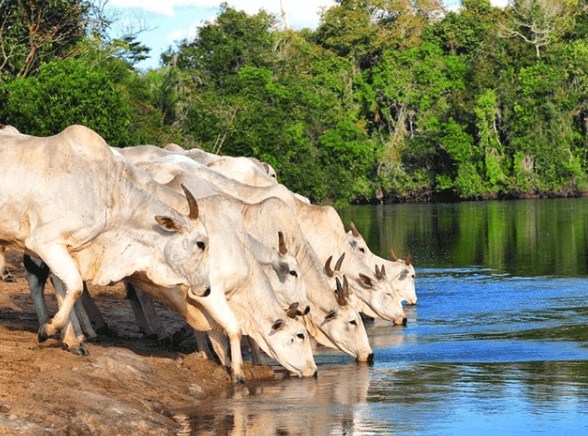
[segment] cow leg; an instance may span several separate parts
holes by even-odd
[[[207,340],[208,336],[206,332],[194,330],[194,333],[199,351],[205,353],[206,357],[210,360],[214,360],[215,356],[212,351]]]
[[[39,248],[34,250],[48,266],[51,271],[64,285],[64,294],[63,301],[53,319],[47,323],[44,323],[40,326],[38,334],[39,341],[44,341],[58,332],[65,326],[73,309],[75,301],[79,298],[83,291],[83,282],[77,266],[65,247],[60,245],[44,245]]]
[[[117,336],[116,332],[110,328],[104,319],[98,307],[89,293],[86,283],[84,283],[83,293],[80,299],[84,310],[85,311],[90,322],[90,327],[92,327],[96,334],[114,337]]]
[[[259,345],[254,339],[247,335],[247,339],[250,350],[252,361],[254,365],[261,365],[262,363],[261,353]]]
[[[2,246],[0,246],[0,279],[5,282],[14,282],[14,278],[13,277],[9,271],[6,266],[6,256],[5,258],[6,247]]]
[[[84,345],[85,338],[76,313],[78,309],[78,303],[75,304],[76,310],[72,310],[69,318],[61,332],[61,337],[64,348],[73,353],[84,356],[89,354]],[[56,277],[51,277],[52,282],[56,292],[55,293],[59,306],[63,306],[66,293],[65,285]],[[88,318],[80,303],[79,306],[86,317]]]
[[[40,325],[45,324],[49,319],[44,298],[44,288],[50,272],[49,269],[42,260],[25,254],[23,257],[23,262],[25,270],[25,275],[31,294],[34,305]]]
[[[166,336],[165,333],[164,328],[154,308],[153,300],[145,293],[138,290],[129,282],[125,280],[125,286],[127,294],[126,297],[130,304],[139,330],[145,337],[155,337],[159,340]]]
[[[74,307],[74,311],[71,313],[74,313],[78,320],[81,328],[81,330],[87,339],[93,339],[98,336],[95,330],[92,325],[90,318],[83,303],[85,293],[91,301],[87,289],[85,282],[83,286],[83,291],[82,295],[79,300],[75,302]]]
[[[208,332],[208,336],[213,349],[221,364],[226,367],[231,367],[231,360],[229,354],[229,348],[227,342],[227,337],[223,334],[225,333],[217,326]]]
[[[207,316],[219,324],[224,331],[228,338],[231,352],[231,362],[232,378],[235,383],[243,383],[245,380],[241,347],[241,330],[240,325],[233,311],[229,305],[222,290],[218,294],[214,291],[205,297],[197,296],[188,291],[188,298],[192,300],[202,307]]]

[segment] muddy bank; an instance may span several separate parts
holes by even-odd
[[[130,305],[124,300],[124,286],[94,287],[90,290],[110,327],[118,334],[113,337],[101,337],[87,344],[89,356],[81,357],[64,351],[57,340],[51,339],[44,343],[37,342],[38,323],[24,275],[21,258],[17,253],[8,252],[8,266],[15,279],[13,283],[0,282],[0,433],[15,434],[166,434],[175,433],[181,426],[174,417],[174,411],[191,407],[214,395],[220,395],[232,386],[230,377],[225,369],[194,351],[194,344],[184,343],[181,352],[167,350],[155,341],[142,337],[136,328]],[[245,370],[249,380],[272,380],[277,376],[270,366],[254,367],[248,363]],[[183,326],[182,320],[166,308],[158,304],[158,311],[170,331]],[[52,314],[56,308],[52,286],[47,285],[47,300]]]

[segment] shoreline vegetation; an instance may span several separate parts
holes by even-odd
[[[488,0],[463,0],[457,10],[445,10],[437,0],[401,3],[382,0],[342,0],[324,11],[316,29],[290,29],[277,17],[263,11],[251,15],[223,4],[214,20],[203,24],[193,39],[184,39],[161,55],[159,67],[145,71],[136,67],[150,52],[134,32],[114,37],[109,32],[114,19],[86,0],[59,0],[50,4],[10,0],[0,3],[0,123],[13,125],[24,134],[50,136],[73,124],[82,124],[98,132],[112,146],[122,147],[149,144],[161,146],[171,143],[224,155],[253,156],[275,167],[280,182],[314,202],[339,206],[352,203],[439,201],[586,196],[588,185],[588,10],[581,1],[516,0],[503,8],[493,7]]]

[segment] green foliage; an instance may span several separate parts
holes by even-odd
[[[83,0],[50,0],[41,2],[16,0],[2,0],[0,4],[0,72],[6,77],[23,77],[36,74],[43,63],[56,59],[65,59],[75,54],[79,43],[83,41],[90,18],[91,2]]]
[[[93,67],[91,70],[83,60],[69,59],[45,64],[36,76],[16,79],[2,86],[2,102],[0,116],[4,123],[13,125],[23,132],[31,135],[44,136],[55,134],[71,124],[82,124],[95,130],[113,145],[129,145],[133,142],[128,130],[131,122],[131,107],[111,77],[110,71]]]
[[[13,0],[0,3],[0,122],[12,124],[27,134],[50,135],[73,123],[86,124],[114,145],[178,143],[188,148],[197,146],[218,154],[254,156],[276,167],[281,183],[317,202],[343,203],[374,200],[419,201],[450,196],[467,199],[560,195],[569,196],[588,189],[588,17],[583,2],[520,0],[501,10],[486,0],[464,0],[461,10],[440,15],[440,4],[435,0],[341,0],[325,11],[317,30],[278,30],[277,18],[263,11],[251,15],[223,4],[216,19],[201,26],[195,39],[186,40],[163,55],[161,68],[138,73],[132,66],[149,51],[134,35],[108,40],[104,32],[109,22],[93,16],[92,3],[82,0],[53,0],[45,2],[25,2]],[[31,24],[41,18],[38,28]]]

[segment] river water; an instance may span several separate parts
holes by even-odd
[[[373,366],[359,365],[343,354],[322,348],[317,351],[318,379],[285,379],[269,383],[251,383],[233,388],[217,400],[211,399],[191,410],[178,411],[175,418],[184,424],[183,434],[246,435],[354,435],[429,434],[434,435],[525,434],[534,433],[559,435],[588,434],[588,199],[567,199],[413,205],[356,206],[339,210],[345,224],[353,220],[374,252],[385,257],[392,247],[400,254],[412,251],[417,274],[418,305],[406,308],[409,322],[405,328],[378,321],[366,325],[376,357]]]

